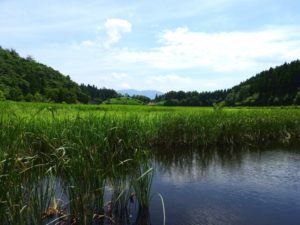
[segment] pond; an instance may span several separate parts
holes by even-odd
[[[166,223],[170,225],[228,225],[268,225],[300,225],[300,154],[294,151],[275,149],[266,151],[212,151],[210,155],[202,151],[193,151],[180,154],[158,155],[154,163],[155,173],[152,186],[152,192],[160,192],[164,199],[166,211]],[[153,200],[150,208],[151,218],[151,224],[162,224],[162,213],[159,201]]]

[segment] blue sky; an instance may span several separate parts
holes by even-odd
[[[300,2],[295,0],[218,0],[210,1],[154,0],[150,1],[140,0],[103,1],[99,0],[0,0],[0,45],[5,48],[13,48],[23,56],[32,56],[38,61],[54,68],[71,77],[75,82],[94,84],[98,86],[119,89],[135,88],[140,90],[147,89],[155,89],[160,91],[179,90],[191,90],[204,91],[228,88],[270,67],[274,66],[300,58]]]

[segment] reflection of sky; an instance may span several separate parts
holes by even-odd
[[[300,220],[300,177],[300,155],[281,151],[273,151],[260,153],[244,153],[238,163],[232,162],[223,162],[217,159],[213,161],[205,168],[201,167],[201,163],[192,157],[191,163],[186,165],[187,170],[182,167],[171,166],[166,169],[162,168],[157,168],[157,172],[153,185],[153,191],[157,191],[163,194],[167,206],[168,218],[174,218],[170,224],[250,224],[280,224],[299,225],[295,222]]]

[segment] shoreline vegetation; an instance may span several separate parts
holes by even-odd
[[[147,224],[150,220],[149,208],[152,200],[151,187],[153,172],[150,155],[157,149],[163,153],[170,154],[177,149],[199,148],[204,149],[217,148],[236,147],[240,148],[276,144],[287,146],[300,141],[300,111],[297,107],[249,108],[205,107],[207,108],[112,105],[79,105],[44,103],[26,103],[5,101],[0,104],[0,220],[5,224],[106,224],[110,222],[126,224],[134,217],[138,224]],[[112,200],[106,203],[104,196],[109,188]],[[157,194],[164,206],[163,198]],[[62,189],[58,195],[58,189]]]
[[[37,149],[59,148],[63,146],[72,147],[80,146],[100,148],[106,147],[111,150],[120,149],[152,148],[159,147],[164,149],[178,147],[210,147],[266,145],[273,143],[280,144],[288,144],[299,141],[300,135],[300,110],[296,107],[242,107],[238,108],[222,107],[204,107],[200,108],[194,107],[170,107],[148,106],[102,105],[75,105],[44,103],[28,103],[0,102],[0,117],[1,129],[0,148]]]

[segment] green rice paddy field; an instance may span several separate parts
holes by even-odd
[[[70,105],[60,104],[0,102],[0,222],[6,224],[90,224],[105,220],[110,221],[126,217],[126,207],[132,193],[136,196],[142,220],[146,217],[150,199],[151,176],[151,164],[148,159],[150,154],[155,151],[165,152],[169,154],[176,150],[184,151],[191,148],[209,149],[213,148],[244,147],[276,145],[289,145],[298,144],[300,139],[300,110],[295,107],[279,108],[194,108],[147,106],[94,105]],[[59,197],[55,194],[58,182],[63,188],[68,200],[68,204],[59,203]],[[103,197],[108,184],[111,190],[111,201],[108,206]]]

